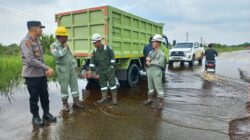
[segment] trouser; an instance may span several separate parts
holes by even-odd
[[[148,95],[151,95],[151,97],[154,93],[155,88],[157,92],[157,96],[160,98],[164,98],[163,86],[162,81],[162,69],[155,67],[151,68],[153,67],[151,67],[147,69],[147,73],[148,85]]]
[[[30,105],[30,112],[34,115],[38,115],[39,110],[38,103],[38,102],[40,98],[41,105],[44,112],[45,113],[49,112],[49,97],[48,92],[47,79],[44,75],[44,77],[39,77],[25,78],[28,91],[30,95],[29,101]]]
[[[70,67],[62,66],[57,66],[56,68],[58,76],[58,80],[61,87],[61,94],[62,100],[64,100],[68,99],[69,95],[68,90],[68,86],[70,86],[71,92],[73,98],[78,97],[79,97],[78,84],[77,79],[77,75],[75,69]]]
[[[107,94],[108,88],[107,82],[108,84],[109,82],[109,87],[112,93],[113,93],[117,92],[116,81],[115,76],[115,72],[114,68],[108,68],[106,69],[102,69],[104,70],[100,69],[99,72],[99,81],[101,89],[102,94]]]

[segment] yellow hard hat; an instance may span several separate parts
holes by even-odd
[[[69,36],[68,30],[64,27],[61,26],[57,27],[57,28],[55,32],[55,35],[58,36]]]

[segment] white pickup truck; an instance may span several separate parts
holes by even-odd
[[[189,66],[193,66],[194,63],[197,59],[199,62],[199,64],[202,64],[203,57],[205,50],[204,52],[204,47],[201,47],[198,42],[189,42],[185,43],[177,43],[173,48],[169,50],[169,66],[173,65],[173,62],[181,62],[181,64],[184,64],[184,62],[188,62],[189,64]]]

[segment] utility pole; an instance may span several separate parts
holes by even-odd
[[[203,43],[203,37],[201,35],[200,42],[201,46]]]
[[[189,32],[186,32],[186,40],[188,43]]]

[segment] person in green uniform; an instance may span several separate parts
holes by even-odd
[[[152,44],[153,50],[151,51],[146,59],[146,64],[148,67],[147,71],[148,87],[148,99],[143,103],[146,105],[152,103],[153,99],[154,90],[158,91],[157,92],[157,96],[159,99],[159,101],[157,107],[159,110],[163,109],[164,94],[162,80],[162,68],[164,67],[165,61],[165,57],[163,52],[160,48],[160,47],[162,40],[162,36],[158,34],[156,34],[152,39]]]
[[[63,111],[70,111],[68,101],[69,95],[68,90],[68,86],[70,86],[73,99],[73,107],[80,108],[84,108],[84,107],[79,100],[79,93],[78,88],[77,75],[75,69],[77,65],[74,57],[67,44],[67,42],[69,34],[66,28],[64,27],[58,27],[55,32],[56,36],[56,41],[50,46],[51,52],[55,59],[56,63],[56,71],[58,75],[58,80],[61,87],[61,93],[63,105]]]
[[[114,67],[115,61],[114,53],[112,49],[112,48],[107,45],[103,45],[101,42],[102,38],[100,34],[96,33],[97,34],[93,34],[92,39],[92,43],[94,44],[95,48],[93,51],[92,56],[90,62],[90,72],[93,70],[97,70],[97,71],[99,74],[99,81],[101,88],[102,98],[96,102],[99,104],[100,104],[104,103],[108,101],[107,95],[108,89],[110,89],[112,94],[112,100],[114,105],[118,104],[117,103],[117,91],[115,75],[115,71]]]

